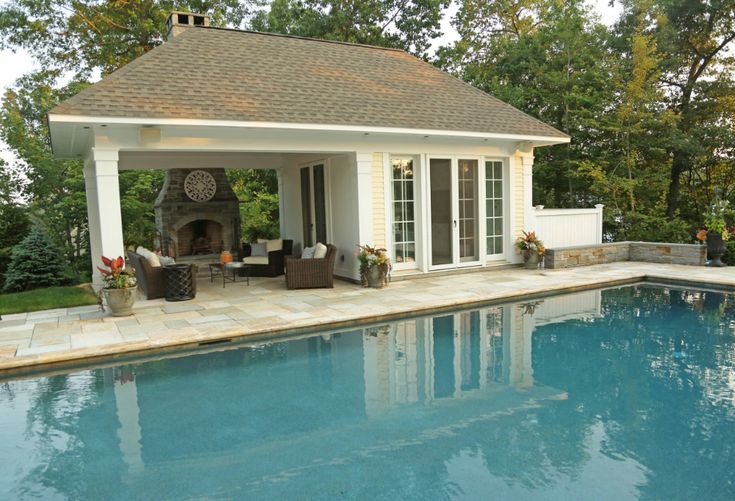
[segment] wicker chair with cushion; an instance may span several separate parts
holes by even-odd
[[[148,260],[136,252],[128,251],[128,258],[135,270],[135,274],[139,288],[143,291],[147,299],[154,299],[164,297],[164,285],[163,268],[159,266],[157,267],[152,266]]]
[[[327,253],[325,257],[320,259],[304,259],[292,256],[286,258],[286,284],[288,289],[309,288],[333,288],[333,274],[337,250],[334,245],[329,244],[327,247]]]
[[[250,266],[250,276],[265,277],[276,277],[282,275],[284,271],[284,259],[292,254],[293,240],[283,239],[281,250],[275,250],[267,252],[267,256],[251,256],[251,252],[252,248],[250,244],[243,245],[243,257],[242,261]]]

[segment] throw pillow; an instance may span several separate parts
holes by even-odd
[[[303,259],[313,259],[315,255],[316,246],[313,247],[307,247],[303,249],[301,257]]]
[[[165,256],[158,256],[159,261],[162,266],[166,266],[176,264],[174,259],[173,257]]]
[[[328,248],[327,247],[327,246],[321,243],[317,243],[315,247],[315,251],[314,256],[315,259],[322,259],[326,257]]]
[[[136,253],[147,260],[152,267],[160,267],[161,265],[158,255],[147,249],[141,246],[136,249]]]
[[[265,243],[267,248],[267,252],[280,251],[283,247],[283,239],[274,239],[270,240],[262,239],[258,239],[258,243]]]
[[[251,256],[256,257],[256,256],[267,257],[268,255],[268,251],[266,243],[250,243],[251,249]]]

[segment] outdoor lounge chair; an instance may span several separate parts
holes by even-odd
[[[146,258],[132,251],[128,251],[128,257],[135,271],[135,275],[139,287],[145,295],[148,300],[164,297],[164,279],[162,267],[153,267]]]
[[[268,257],[251,257],[251,248],[250,244],[243,244],[243,262],[249,266],[250,270],[249,275],[259,277],[276,277],[284,274],[284,259],[292,254],[293,241],[285,238],[282,242],[282,250],[268,252]]]
[[[288,289],[309,288],[333,288],[333,274],[337,250],[334,245],[328,244],[326,258],[318,259],[304,259],[292,256],[286,258],[286,284]]]

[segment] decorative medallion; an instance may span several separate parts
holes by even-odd
[[[213,176],[209,173],[203,170],[194,170],[187,175],[184,182],[184,189],[187,196],[192,200],[196,202],[206,202],[214,197],[216,190],[216,182]]]

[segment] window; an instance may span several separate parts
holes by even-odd
[[[503,163],[500,161],[485,161],[486,205],[486,217],[487,251],[487,255],[496,255],[503,254]]]
[[[395,256],[395,263],[414,263],[416,259],[415,207],[414,188],[414,159],[410,157],[391,157],[392,171],[392,183],[393,201],[392,205],[393,215],[393,229]]]

